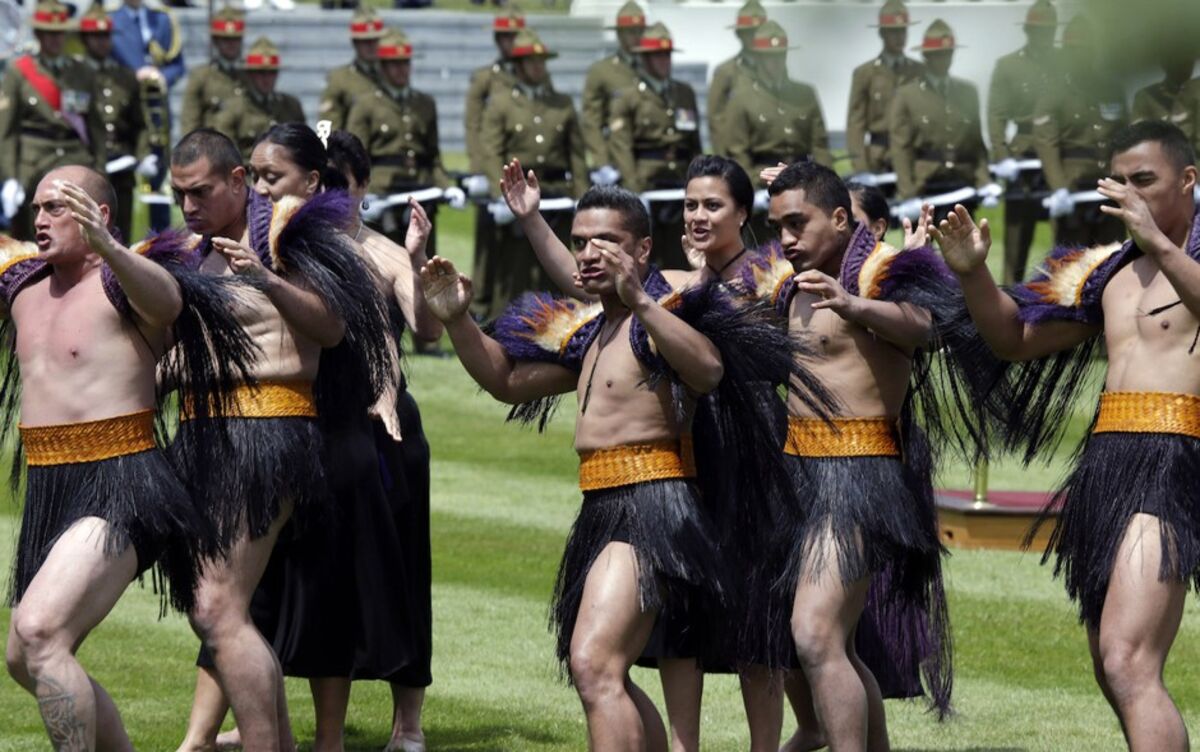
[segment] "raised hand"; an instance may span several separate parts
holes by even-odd
[[[436,256],[423,266],[420,272],[421,284],[427,306],[432,314],[445,324],[464,316],[473,298],[473,288],[471,280],[457,271],[452,262],[446,259]]]
[[[595,238],[589,240],[598,250],[606,270],[613,278],[618,296],[624,305],[632,309],[642,302],[646,294],[642,286],[640,272],[634,258],[625,252],[615,243]]]
[[[852,314],[856,299],[845,290],[838,280],[831,276],[817,270],[807,270],[795,276],[795,291],[814,295],[822,299],[810,304],[813,309],[831,309],[840,316],[846,318]]]
[[[990,227],[986,218],[977,226],[965,208],[960,204],[937,226],[929,225],[929,232],[937,242],[948,265],[956,274],[966,274],[983,266],[986,260],[991,243]]]
[[[247,246],[228,238],[214,237],[212,241],[213,248],[225,258],[231,270],[236,274],[250,278],[262,279],[268,276],[269,272],[256,252]]]
[[[1145,201],[1137,192],[1127,185],[1108,178],[1102,178],[1098,184],[1098,193],[1115,202],[1117,206],[1101,204],[1100,209],[1104,213],[1119,219],[1125,224],[1131,238],[1141,251],[1149,255],[1153,255],[1173,245],[1157,225]]]
[[[906,216],[901,219],[904,232],[903,250],[910,250],[926,246],[930,242],[929,231],[933,223],[934,207],[930,204],[923,204],[916,225]]]
[[[763,168],[758,175],[765,185],[769,187],[783,170],[788,166],[783,162],[779,162],[776,166]]]
[[[536,176],[532,170],[525,174],[519,161],[515,158],[503,167],[501,181],[501,192],[504,199],[510,209],[517,218],[523,219],[538,211],[541,197],[540,186]]]
[[[73,218],[80,227],[85,241],[94,252],[103,255],[114,252],[122,248],[113,237],[107,225],[108,218],[94,199],[79,186],[68,181],[55,181]]]
[[[686,232],[680,238],[681,247],[690,266],[694,269],[698,270],[704,267],[706,262],[706,258],[703,253],[694,249]]]
[[[410,218],[406,233],[404,246],[410,255],[416,255],[423,254],[432,230],[432,223],[422,205],[410,196],[409,202]]]

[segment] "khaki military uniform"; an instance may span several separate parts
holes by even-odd
[[[788,79],[775,86],[760,77],[744,82],[726,108],[730,157],[739,162],[759,189],[765,186],[759,177],[760,169],[782,163],[811,160],[832,168],[833,161],[828,144],[828,137],[819,101],[814,87]]]
[[[464,121],[466,148],[471,172],[484,175],[486,163],[496,160],[495,156],[487,154],[481,142],[481,137],[484,114],[493,91],[508,92],[516,83],[511,61],[499,60],[490,65],[476,70],[472,75],[467,95],[464,116]]]
[[[1188,82],[1180,93],[1176,106],[1176,117],[1172,119],[1190,139],[1195,150],[1200,154],[1200,78],[1195,78]]]
[[[1109,170],[1109,150],[1113,135],[1128,123],[1129,116],[1123,92],[1115,82],[1098,76],[1083,80],[1069,73],[1063,76],[1058,85],[1045,92],[1038,98],[1033,118],[1035,143],[1049,189],[1053,191],[1066,188],[1071,191],[1095,190],[1097,180],[1107,175]],[[1111,242],[1125,236],[1121,221],[1099,212],[1098,204],[1079,205],[1073,214],[1055,220],[1055,242],[1060,245],[1072,243],[1088,245]]]
[[[294,96],[277,91],[265,96],[247,88],[242,95],[231,100],[216,116],[212,127],[230,137],[243,155],[243,159],[248,163],[257,138],[275,124],[285,122],[306,122],[300,101]]]
[[[580,197],[589,185],[583,138],[578,117],[570,97],[543,85],[536,92],[518,83],[507,95],[495,92],[486,113],[481,137],[485,150],[500,157],[490,163],[486,172],[494,194],[498,198],[502,164],[515,158],[537,175],[544,198]],[[491,265],[490,288],[481,298],[476,312],[489,318],[498,315],[511,300],[525,291],[550,289],[551,283],[516,222],[497,228],[496,256]],[[545,213],[547,220],[563,242],[568,241],[573,211]]]
[[[687,168],[692,158],[702,153],[699,116],[695,93],[689,85],[673,79],[664,83],[641,79],[637,85],[619,96],[612,108],[609,144],[614,165],[621,174],[623,185],[635,192],[684,187]],[[682,202],[655,202],[651,207],[654,248],[652,258],[663,268],[689,268],[680,243],[682,232]]]
[[[982,135],[978,92],[973,85],[961,79],[946,77],[947,93],[938,90],[938,84],[926,75],[901,87],[896,94],[889,120],[889,136],[892,159],[897,175],[898,196],[905,199],[939,193],[967,186],[977,187],[990,183],[986,149]]]
[[[319,107],[320,118],[331,121],[333,130],[347,129],[350,111],[357,100],[373,95],[379,82],[375,66],[357,59],[351,63],[334,69],[328,75],[326,87],[322,95]]]
[[[202,127],[214,127],[221,110],[243,95],[247,88],[239,63],[226,61],[222,59],[215,59],[207,65],[189,72],[187,85],[183,97],[180,119],[180,131],[185,134]]]
[[[0,179],[15,177],[23,185],[27,199],[12,221],[13,237],[32,238],[31,221],[28,209],[38,182],[45,173],[59,165],[82,164],[103,172],[106,160],[104,125],[100,114],[94,74],[90,67],[80,59],[63,56],[53,60],[33,58],[39,73],[54,80],[61,94],[61,107],[56,111],[19,70],[19,58],[10,62],[0,83]],[[73,119],[83,134],[70,125]]]
[[[1185,82],[1178,90],[1172,90],[1165,81],[1152,84],[1136,92],[1134,96],[1130,114],[1131,123],[1146,120],[1156,120],[1170,122],[1187,131],[1185,124],[1190,118],[1185,96],[1191,86],[1195,85],[1196,81]]]
[[[992,75],[988,101],[988,127],[993,160],[1037,158],[1037,152],[1033,134],[1034,109],[1039,96],[1053,86],[1057,73],[1057,55],[1052,49],[1039,54],[1026,47],[998,59]],[[1048,189],[1043,174],[1038,171],[1023,171],[1017,180],[1009,182],[1005,200],[1005,241],[1003,280],[1006,285],[1023,280],[1029,249],[1032,243],[1038,220],[1048,216],[1040,203]],[[1010,121],[1015,125],[1015,132],[1011,140],[1006,137]]]
[[[588,70],[582,95],[582,133],[590,163],[594,166],[615,165],[608,140],[612,106],[615,99],[627,90],[636,86],[640,80],[635,56],[621,51],[616,54],[594,63]]]
[[[860,65],[853,71],[848,106],[846,138],[849,155],[854,173],[883,173],[892,171],[888,120],[892,101],[898,88],[921,77],[924,72],[924,65],[906,56],[900,56],[892,59],[882,54],[874,59]]]
[[[103,61],[87,61],[95,72],[97,84],[98,108],[105,134],[105,147],[108,161],[127,154],[142,159],[149,151],[149,140],[138,80],[134,72],[110,58]],[[136,175],[134,167],[108,176],[118,196],[116,222],[125,239],[130,240],[132,213]]]
[[[709,87],[706,107],[709,126],[711,152],[722,156],[730,156],[729,141],[724,119],[730,102],[739,88],[752,82],[757,78],[757,71],[752,55],[744,51],[721,63],[714,71]]]

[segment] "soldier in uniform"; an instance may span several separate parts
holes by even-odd
[[[607,28],[615,31],[618,43],[617,53],[595,63],[588,69],[582,95],[582,120],[583,136],[591,165],[597,169],[597,183],[612,184],[621,178],[615,169],[608,142],[608,130],[612,103],[618,95],[637,84],[639,80],[636,50],[645,30],[646,22],[644,10],[632,0],[619,9],[613,26]]]
[[[17,57],[6,67],[0,89],[0,205],[10,222],[13,236],[19,239],[32,238],[31,219],[25,197],[31,198],[38,182],[52,168],[67,164],[80,164],[103,172],[105,167],[105,133],[97,102],[94,73],[85,62],[63,54],[66,31],[70,28],[69,9],[55,0],[47,0],[38,3],[32,15],[32,26],[39,45],[39,54]]]
[[[180,120],[181,132],[185,134],[202,127],[215,127],[216,117],[224,105],[242,96],[247,85],[241,69],[242,46],[245,30],[244,14],[226,5],[212,17],[210,34],[215,55],[210,63],[189,72],[183,99]]]
[[[452,204],[461,209],[465,200],[461,190],[452,186],[441,161],[436,104],[431,96],[410,87],[413,46],[400,30],[388,30],[378,43],[379,84],[372,93],[359,99],[350,110],[346,129],[359,138],[370,156],[372,167],[370,182],[372,193],[385,195],[435,187],[443,188]],[[406,204],[383,213],[381,230],[395,242],[403,244],[408,224],[409,210]],[[436,254],[436,203],[422,204],[433,224],[427,244],[429,254]]]
[[[489,186],[485,173],[485,165],[501,160],[499,156],[486,153],[481,142],[481,137],[484,114],[493,91],[508,92],[516,82],[510,53],[517,33],[526,26],[524,16],[517,10],[511,8],[505,13],[494,16],[492,26],[494,39],[499,55],[496,61],[473,72],[467,93],[464,115],[465,144],[471,175],[463,182],[471,196],[478,199],[488,197],[490,189],[498,190],[498,186]],[[494,221],[486,206],[481,204],[476,208],[475,236],[472,278],[477,286],[474,304],[477,309],[490,309],[489,295],[495,284],[491,265],[497,251],[495,247],[496,229]]]
[[[136,157],[138,161],[123,165],[109,172],[108,177],[116,192],[118,199],[115,210],[116,224],[127,243],[131,236],[132,210],[136,175],[152,176],[158,173],[158,158],[149,152],[149,134],[146,125],[138,81],[134,72],[112,58],[112,23],[101,3],[96,1],[80,19],[78,31],[87,54],[86,61],[96,76],[97,103],[105,134],[105,151],[110,164],[122,157]]]
[[[549,84],[545,61],[558,55],[548,49],[531,30],[523,30],[516,37],[512,52],[516,82],[508,93],[495,92],[485,115],[482,139],[486,152],[501,157],[487,165],[487,174],[494,193],[498,197],[503,166],[515,158],[535,172],[544,198],[568,197],[577,198],[589,187],[584,144],[579,119],[570,96],[556,92]],[[515,222],[498,227],[497,253],[493,262],[493,288],[489,297],[489,309],[476,311],[490,319],[499,314],[509,301],[526,291],[549,289],[551,283]],[[564,244],[568,243],[573,211],[547,212],[547,220]]]
[[[695,92],[688,84],[671,78],[672,53],[675,49],[670,33],[661,22],[647,28],[637,48],[640,59],[639,83],[620,95],[613,105],[610,117],[610,148],[613,160],[625,186],[635,192],[663,189],[683,189],[690,159],[702,152],[699,117]],[[682,202],[664,201],[651,204],[653,252],[652,258],[663,268],[689,268],[680,240],[683,233]]]
[[[849,97],[846,132],[847,148],[855,174],[876,174],[892,172],[888,122],[892,101],[898,88],[921,77],[924,71],[923,64],[904,55],[909,28],[913,23],[904,4],[898,0],[888,0],[879,12],[877,26],[884,48],[879,56],[858,66],[853,72]],[[895,184],[879,186],[889,197],[895,193]]]
[[[756,30],[767,20],[766,10],[758,0],[748,0],[738,11],[736,22],[733,27],[741,45],[741,49],[738,54],[718,65],[714,71],[709,86],[706,106],[710,138],[710,151],[721,156],[731,156],[722,119],[726,108],[734,94],[736,85],[741,85],[756,78],[755,64],[758,57],[753,52],[753,42]]]
[[[1108,176],[1110,143],[1113,135],[1129,122],[1124,92],[1113,78],[1097,70],[1101,63],[1093,42],[1090,20],[1081,14],[1074,17],[1064,31],[1060,67],[1064,72],[1055,86],[1038,97],[1033,120],[1036,147],[1051,194],[1049,210],[1054,224],[1056,245],[1094,245],[1117,241],[1124,237],[1124,225],[1121,220],[1101,212],[1099,202],[1075,205],[1071,192],[1095,190],[1098,179]]]
[[[1056,9],[1048,0],[1038,0],[1028,11],[1023,26],[1027,42],[1023,48],[999,58],[992,73],[988,101],[988,129],[997,176],[1007,181],[1004,215],[1004,251],[1003,284],[1011,284],[1023,280],[1027,258],[1038,220],[1047,216],[1040,202],[1047,192],[1044,176],[1040,170],[1018,170],[1016,160],[1037,158],[1033,134],[1034,107],[1039,96],[1053,86],[1058,72],[1054,42],[1058,21]],[[1015,128],[1012,138],[1008,138],[1009,123]]]
[[[248,163],[254,145],[258,137],[276,123],[285,122],[305,122],[305,117],[299,100],[293,96],[275,90],[281,64],[278,48],[267,38],[261,37],[254,42],[245,58],[243,69],[248,84],[242,95],[232,100],[229,105],[218,113],[213,127],[231,138],[243,154],[243,159]]]
[[[355,58],[351,63],[331,70],[319,106],[320,117],[330,121],[332,130],[345,129],[352,106],[360,98],[373,95],[378,86],[378,74],[377,53],[380,38],[384,35],[384,23],[370,7],[356,10],[350,24],[350,37],[355,53]]]
[[[951,28],[939,18],[929,26],[918,49],[922,51],[926,69],[921,77],[904,85],[897,91],[889,118],[889,137],[892,159],[897,176],[897,194],[905,201],[901,210],[911,216],[920,212],[919,197],[933,195],[965,187],[985,188],[996,197],[1003,191],[991,181],[981,124],[978,92],[971,83],[948,75],[954,51],[958,47]],[[934,212],[938,222],[953,208],[945,205]],[[973,199],[962,203],[970,209],[979,203]]]
[[[1190,114],[1185,107],[1180,107],[1180,98],[1191,81],[1196,59],[1190,50],[1170,49],[1160,63],[1165,76],[1164,80],[1141,89],[1135,93],[1131,109],[1131,122],[1146,120],[1159,120],[1172,122],[1186,132],[1188,128],[1185,124]]]

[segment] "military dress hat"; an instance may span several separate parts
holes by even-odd
[[[412,59],[413,48],[411,42],[401,30],[391,29],[386,31],[380,39],[377,56],[379,61],[403,61]]]
[[[1069,48],[1086,46],[1092,42],[1094,31],[1092,24],[1089,18],[1080,12],[1068,22],[1064,30],[1061,42],[1061,46]]]
[[[872,25],[873,28],[887,29],[892,28],[906,28],[916,24],[910,18],[907,8],[901,0],[887,0],[880,10],[877,24]]]
[[[233,38],[242,38],[245,33],[245,16],[243,12],[226,5],[213,15],[210,26],[210,33],[212,37]]]
[[[606,29],[643,28],[647,27],[645,12],[639,4],[631,0],[623,5],[618,11],[613,25],[605,27]]]
[[[354,13],[349,26],[351,40],[367,40],[378,39],[384,36],[384,21],[370,8],[359,7]]]
[[[244,69],[248,71],[278,71],[280,67],[280,57],[278,47],[266,37],[259,37],[252,45],[246,55]]]
[[[751,48],[754,52],[767,54],[784,53],[789,49],[797,49],[796,45],[789,47],[787,34],[779,23],[772,21],[766,21],[756,31],[753,39]]]
[[[510,55],[511,58],[516,59],[536,57],[551,58],[557,57],[558,53],[548,49],[533,30],[524,29],[517,33]]]
[[[738,30],[749,29],[756,29],[762,25],[767,19],[767,13],[765,9],[758,0],[749,0],[739,9],[737,17],[736,24],[730,27]]]
[[[521,11],[511,8],[505,13],[496,15],[493,19],[492,29],[494,33],[515,33],[525,28],[526,22],[524,15]]]
[[[646,29],[634,52],[643,54],[661,52],[670,52],[679,51],[679,48],[674,47],[672,38],[666,26],[662,22],[658,22]]]
[[[964,47],[957,44],[950,26],[940,19],[936,19],[927,29],[920,45],[911,49],[926,52],[933,52],[953,50]]]
[[[1037,0],[1029,9],[1023,24],[1025,26],[1042,27],[1056,27],[1058,23],[1057,11],[1053,4],[1048,0]]]
[[[70,9],[65,5],[54,0],[43,1],[36,4],[31,23],[33,29],[38,31],[61,32],[69,31],[71,27],[70,18]]]
[[[113,26],[111,19],[105,11],[101,2],[94,2],[85,14],[80,18],[78,31],[81,33],[111,33]]]

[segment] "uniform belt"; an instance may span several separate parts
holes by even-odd
[[[424,169],[429,169],[433,167],[433,159],[427,156],[415,156],[389,155],[387,156],[371,157],[372,164],[380,166],[403,167],[414,167]]]
[[[1103,159],[1105,155],[1103,155],[1099,149],[1094,147],[1069,147],[1060,149],[1060,156],[1064,159],[1079,159],[1096,160]]]
[[[634,155],[636,159],[643,160],[673,161],[680,162],[690,162],[693,156],[692,152],[688,149],[672,147],[658,148],[634,149]]]
[[[890,137],[888,132],[869,132],[871,146],[889,147],[890,143]]]
[[[210,406],[210,414],[217,414],[221,417],[240,418],[283,418],[294,417],[313,418],[317,417],[311,382],[300,380],[260,381],[256,386],[240,385],[229,395],[230,404],[228,411],[220,412],[215,405]],[[181,413],[181,417],[186,420],[194,417],[194,412],[189,404]]]
[[[788,422],[788,435],[784,450],[787,455],[806,457],[829,457],[900,456],[900,451],[896,438],[896,420],[891,418],[869,418],[835,419],[830,422],[817,418],[803,418],[790,416]]]
[[[580,489],[586,492],[656,480],[691,478],[696,475],[691,437],[685,434],[679,440],[625,445],[603,449],[580,452]]]
[[[779,163],[790,164],[812,160],[810,154],[798,155],[800,156],[779,152],[754,152],[750,155],[755,166],[774,166]]]
[[[153,424],[154,410],[145,410],[133,413],[100,420],[77,423],[27,427],[23,425],[19,427],[28,465],[32,467],[94,462],[137,453],[155,448]]]
[[[22,136],[54,141],[78,141],[78,136],[73,130],[66,130],[58,131],[46,129],[23,127],[20,131]]]
[[[1151,433],[1174,434],[1200,438],[1200,397],[1188,394],[1144,392],[1106,392],[1101,395],[1100,410],[1092,433]]]

